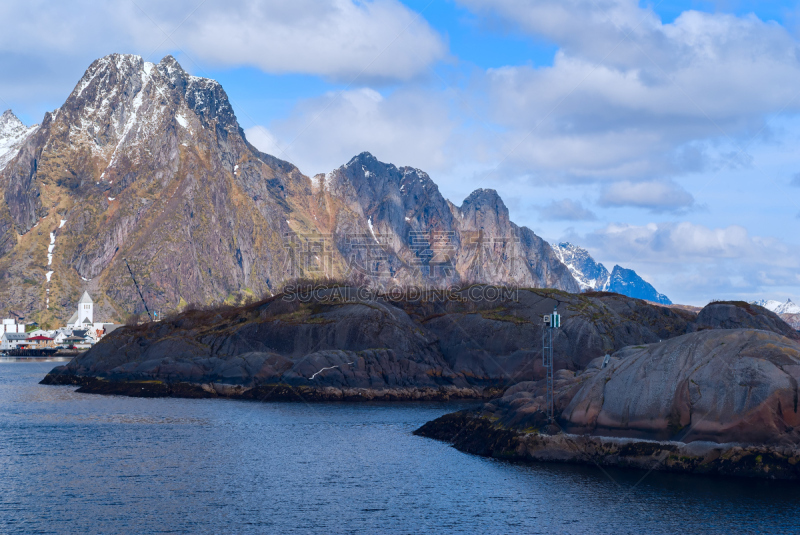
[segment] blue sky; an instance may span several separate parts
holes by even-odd
[[[61,104],[93,59],[112,52],[138,53],[152,62],[171,52],[191,73],[221,81],[250,140],[261,149],[294,162],[307,174],[329,171],[365,149],[385,161],[427,170],[446,197],[459,204],[475,187],[497,188],[509,207],[512,219],[552,241],[566,239],[586,247],[610,268],[617,263],[636,270],[675,301],[699,305],[720,298],[800,300],[800,179],[793,178],[800,172],[800,20],[797,2],[581,0],[368,0],[300,0],[290,5],[276,0],[141,2],[132,5],[81,0],[68,7],[43,0],[30,4],[5,4],[0,14],[0,103],[30,125]],[[28,28],[8,21],[37,20]]]

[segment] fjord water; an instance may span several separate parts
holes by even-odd
[[[222,400],[144,399],[76,394],[73,387],[40,386],[36,383],[55,365],[51,362],[2,362],[0,374],[0,533],[281,533],[302,532],[335,533],[798,533],[800,483],[729,479],[543,464],[513,464],[464,454],[440,442],[413,436],[412,431],[428,420],[471,404],[347,404],[259,403]]]

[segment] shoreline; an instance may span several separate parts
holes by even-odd
[[[249,386],[215,383],[166,382],[155,380],[123,381],[114,381],[96,377],[54,374],[50,373],[38,384],[79,386],[75,392],[104,395],[117,395],[154,398],[167,397],[196,399],[205,398],[222,398],[261,401],[344,401],[362,402],[367,401],[440,401],[463,400],[487,400],[502,395],[503,389],[495,387],[482,387],[464,388],[450,386],[430,387],[406,387],[383,389],[324,387],[318,388],[304,385],[272,384]]]
[[[504,427],[498,422],[486,417],[476,416],[469,411],[461,411],[443,416],[426,424],[414,431],[415,435],[447,442],[460,451],[486,457],[515,461],[552,462],[694,474],[789,480],[800,480],[800,448],[791,446],[761,445],[699,441],[685,443],[681,442],[559,433],[546,434],[534,429],[519,430]]]

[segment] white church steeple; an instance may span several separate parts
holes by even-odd
[[[84,293],[78,304],[78,320],[76,323],[80,324],[84,324],[88,323],[90,324],[94,323],[93,318],[93,302],[87,291]],[[86,321],[88,318],[88,322]]]

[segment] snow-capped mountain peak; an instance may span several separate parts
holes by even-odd
[[[610,274],[604,265],[595,261],[586,249],[567,242],[562,242],[551,246],[562,263],[566,265],[572,275],[580,285],[582,291],[608,291],[664,304],[673,304],[666,296],[657,292],[654,287],[639,276],[635,271],[616,266]]]
[[[0,117],[0,170],[2,170],[12,158],[16,155],[25,139],[38,128],[38,125],[30,127],[25,126],[14,114],[11,110],[7,110]]]
[[[582,291],[595,290],[604,290],[609,281],[610,275],[606,268],[602,264],[596,263],[587,250],[568,242],[563,242],[552,246],[554,251],[562,263],[566,265],[572,275],[576,280],[580,286]]]
[[[755,301],[752,303],[763,307],[777,314],[800,314],[800,307],[790,299],[785,302],[781,302],[776,300],[763,300]]]

